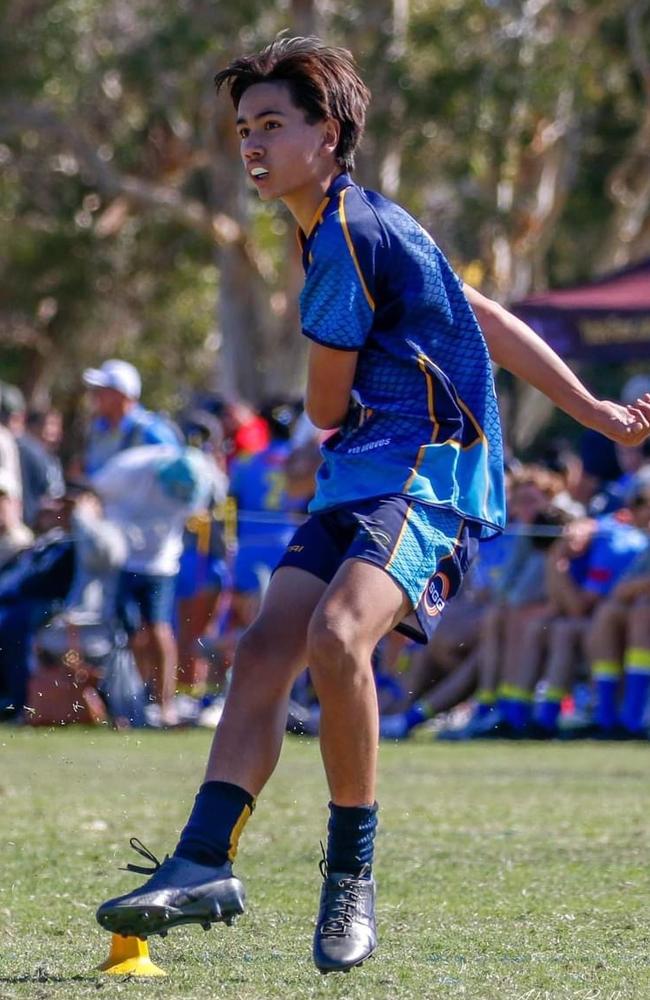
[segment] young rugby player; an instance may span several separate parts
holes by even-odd
[[[580,422],[626,444],[641,442],[650,429],[650,395],[629,407],[595,399],[555,354],[524,323],[458,280],[432,238],[399,206],[356,185],[350,175],[370,96],[348,53],[311,38],[281,38],[256,55],[239,58],[216,76],[217,87],[228,85],[234,105],[244,167],[263,201],[280,198],[297,221],[306,277],[301,300],[302,331],[311,340],[305,408],[317,427],[341,429],[325,443],[311,518],[297,531],[273,576],[260,613],[239,644],[226,708],[215,736],[205,778],[176,849],[141,888],[101,905],[96,918],[109,931],[145,937],[184,923],[228,921],[243,910],[244,889],[231,870],[240,834],[279,758],[292,682],[307,662],[321,704],[321,748],[331,798],[320,910],[314,938],[314,961],[321,972],[346,971],[367,959],[376,948],[372,862],[377,816],[375,793],[378,717],[370,656],[381,637],[396,627],[426,642],[446,602],[457,592],[476,541],[501,531],[504,516],[502,446],[490,358],[536,386]]]

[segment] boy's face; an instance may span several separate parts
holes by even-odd
[[[243,163],[249,177],[255,185],[262,200],[282,199],[294,215],[308,202],[315,200],[317,206],[322,197],[322,182],[332,175],[333,170],[338,170],[335,155],[338,133],[336,123],[328,121],[307,122],[304,111],[293,104],[290,91],[286,83],[257,83],[243,94],[238,108],[237,126]]]

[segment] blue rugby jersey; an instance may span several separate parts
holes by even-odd
[[[351,408],[341,430],[325,442],[315,497],[309,511],[321,511],[362,499],[394,493],[457,512],[479,526],[481,538],[502,530],[504,518],[503,452],[499,417],[488,351],[476,318],[449,263],[427,232],[402,208],[377,193],[360,188],[344,173],[333,181],[306,236],[300,232],[306,278],[301,297],[301,318],[304,335],[330,348],[359,351]]]
[[[292,504],[286,493],[286,476],[285,469],[290,447],[286,442],[273,442],[264,451],[248,455],[243,455],[234,460],[231,470],[230,495],[236,500],[238,511],[238,537],[240,544],[286,544],[297,525],[291,516]],[[263,515],[259,520],[254,519],[256,513]]]

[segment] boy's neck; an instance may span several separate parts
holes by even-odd
[[[332,170],[307,188],[304,188],[281,199],[296,221],[303,233],[308,236],[315,220],[316,213],[333,181],[345,171],[337,164]]]

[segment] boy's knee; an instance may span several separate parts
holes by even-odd
[[[350,669],[350,663],[354,661],[355,644],[354,637],[354,630],[350,623],[340,618],[334,619],[324,614],[315,614],[310,623],[307,638],[307,655],[310,671],[317,674],[325,671],[330,675],[340,669]]]
[[[251,696],[256,695],[275,698],[287,694],[292,684],[296,664],[285,648],[276,623],[258,619],[248,627],[239,640],[235,652],[233,666],[233,679],[244,680]]]
[[[264,669],[275,661],[277,657],[273,636],[264,624],[254,622],[244,631],[237,644],[235,652],[234,667],[238,672],[249,672],[257,668]]]

